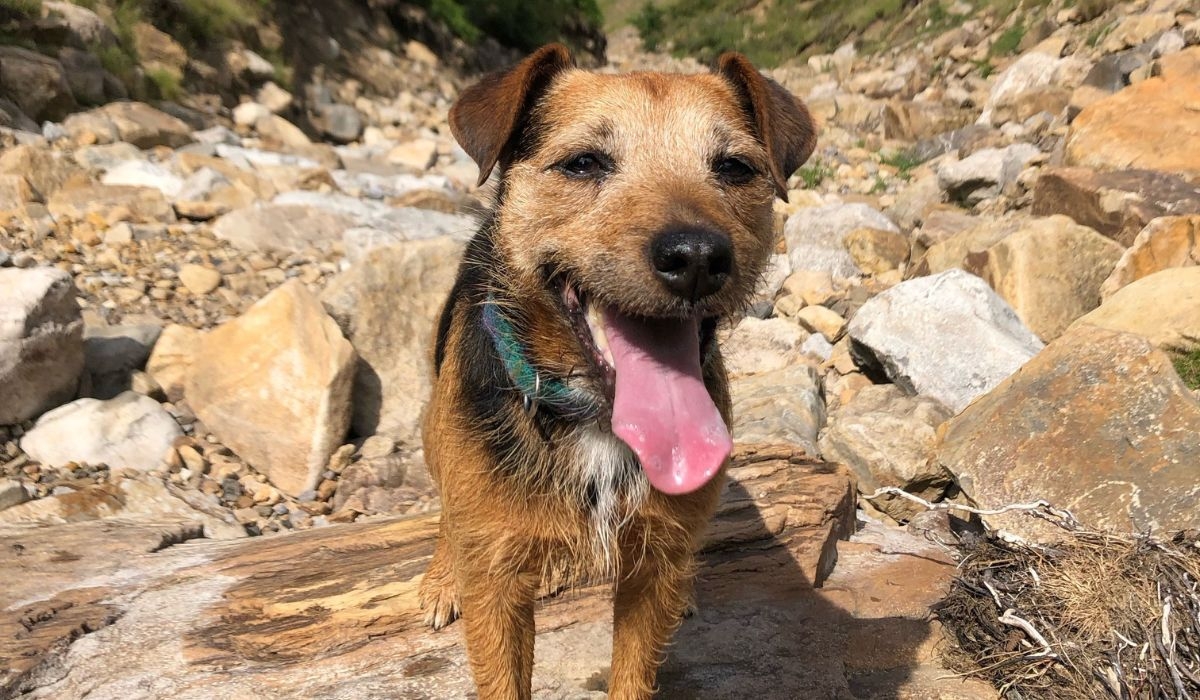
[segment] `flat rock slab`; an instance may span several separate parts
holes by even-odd
[[[446,698],[472,695],[459,624],[435,634],[422,625],[415,595],[432,549],[436,515],[346,525],[229,543],[197,540],[151,553],[162,543],[153,529],[87,524],[0,532],[0,545],[6,553],[24,547],[44,552],[60,543],[67,556],[37,558],[43,576],[62,571],[59,581],[39,581],[40,595],[4,590],[0,595],[0,695],[33,698],[126,697],[385,698]],[[940,597],[954,568],[921,543],[910,549],[878,538],[849,543],[842,563],[819,593],[811,585],[832,567],[836,541],[854,529],[852,479],[840,468],[806,460],[788,446],[743,448],[736,457],[733,477],[711,531],[698,584],[699,615],[683,624],[660,676],[663,697],[764,698],[826,697],[995,698],[985,687],[966,685],[929,664],[937,632],[927,620],[928,605]],[[546,599],[539,608],[535,696],[541,698],[602,698],[609,658],[611,609],[607,587],[593,587]],[[88,537],[108,543],[91,551]]]

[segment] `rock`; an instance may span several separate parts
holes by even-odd
[[[1014,117],[1012,110],[1019,97],[1032,90],[1050,85],[1072,88],[1080,82],[1087,67],[1079,58],[1059,58],[1038,52],[1031,52],[1023,55],[1002,72],[993,85],[977,124],[998,126]]]
[[[801,209],[789,217],[785,225],[784,234],[793,271],[805,270],[828,271],[834,278],[853,279],[861,277],[863,272],[854,262],[845,244],[845,239],[855,230],[868,228],[899,233],[898,227],[880,212],[864,204],[835,204]]]
[[[229,213],[219,218],[212,229],[213,235],[218,239],[227,241],[241,251],[278,251],[286,253],[298,252],[310,247],[327,249],[342,237],[344,232],[354,226],[354,220],[350,217],[314,207],[295,205],[267,204],[256,204]]]
[[[1131,14],[1121,19],[1104,38],[1100,45],[1100,50],[1104,53],[1114,53],[1133,46],[1137,46],[1173,27],[1175,23],[1175,12],[1146,12]]]
[[[62,65],[52,58],[17,46],[0,46],[0,95],[4,95],[16,103],[22,112],[35,120],[60,120],[77,106]]]
[[[865,228],[853,231],[844,238],[845,245],[856,266],[865,273],[874,275],[901,268],[907,262],[909,255],[909,242],[905,236],[895,231]]]
[[[110,400],[80,399],[44,414],[20,441],[21,448],[35,460],[47,465],[60,466],[70,463],[104,464],[110,467],[149,471],[161,466],[167,452],[182,432],[173,418],[153,399],[131,392],[125,392]]]
[[[174,198],[178,196],[183,186],[183,179],[166,167],[140,159],[122,162],[108,170],[101,178],[102,184],[109,185],[140,187],[149,187],[159,190],[166,198]]]
[[[194,360],[194,356],[200,345],[204,336],[203,332],[189,327],[172,324],[163,329],[146,363],[146,372],[161,387],[169,401],[178,403],[184,396],[186,377]]]
[[[423,403],[431,388],[427,355],[437,317],[455,278],[464,244],[446,237],[421,241],[414,241],[373,250],[329,284],[321,300],[353,345],[361,360],[354,380],[353,432],[360,437],[381,434],[412,445],[420,442],[419,421]]]
[[[1008,217],[1000,219],[986,219],[972,218],[969,224],[973,224],[943,240],[933,243],[922,258],[914,267],[912,276],[921,276],[940,273],[953,268],[966,269],[969,260],[984,253],[988,249],[1019,230],[1026,221],[1015,217]]]
[[[98,57],[93,53],[69,47],[64,47],[59,50],[58,57],[72,94],[77,103],[85,105],[95,105],[103,103],[106,97],[105,82],[106,72]]]
[[[339,700],[391,694],[396,697],[466,697],[474,691],[459,631],[436,633],[421,625],[415,593],[429,560],[437,517],[428,515],[329,527],[231,543],[188,542],[184,547],[163,547],[163,542],[197,537],[173,526],[153,530],[116,522],[6,531],[0,547],[25,552],[12,563],[14,584],[0,591],[5,658],[14,659],[0,681],[33,697],[114,696],[132,684],[148,694],[187,698],[261,695],[318,697]],[[888,697],[994,700],[999,696],[985,684],[949,676],[936,657],[944,639],[928,612],[950,586],[955,567],[933,544],[874,522],[856,532],[852,481],[846,470],[799,459],[763,459],[751,462],[738,455],[704,549],[695,586],[700,613],[683,622],[657,680],[664,698],[687,697],[702,689],[706,698]],[[533,668],[533,698],[595,698],[611,653],[611,585],[578,588],[568,595],[545,595],[535,607],[538,655]],[[295,609],[323,611],[320,625],[294,625]],[[383,599],[400,614],[378,614],[369,601]],[[189,659],[226,658],[228,665],[203,665]],[[32,633],[16,634],[31,619]]]
[[[147,22],[135,22],[132,27],[132,38],[135,51],[140,65],[150,72],[160,72],[169,74],[178,80],[182,78],[189,59],[186,49],[169,35]]]
[[[116,43],[116,38],[100,16],[91,10],[71,2],[60,0],[43,0],[42,5],[42,17],[63,25],[71,36],[70,44],[78,49],[100,45],[112,45]]]
[[[885,138],[912,141],[917,141],[967,126],[972,122],[973,113],[969,110],[951,106],[938,102],[921,102],[892,100],[888,102],[883,111],[883,125]]]
[[[1143,277],[1123,287],[1106,299],[1098,308],[1079,319],[1073,326],[1091,325],[1140,335],[1148,339],[1156,348],[1185,352],[1200,349],[1200,266],[1169,268]]]
[[[232,115],[235,125],[245,127],[252,127],[261,119],[268,118],[274,111],[261,104],[254,102],[243,102],[236,106],[232,111]]]
[[[1150,169],[1178,174],[1200,185],[1200,120],[1196,119],[1194,105],[1200,101],[1200,47],[1195,47],[1161,60],[1176,60],[1177,68],[1164,67],[1162,75],[1141,81],[1085,108],[1071,124],[1065,151],[1067,163],[1104,170],[1129,169]]]
[[[1194,185],[1177,176],[1146,170],[1121,170],[1113,172],[1100,172],[1085,168],[1050,168],[1041,173],[1034,188],[1033,213],[1039,215],[1065,214],[1080,224],[1092,228],[1126,246],[1131,245],[1140,231],[1153,219],[1168,215],[1200,214],[1200,185]]]
[[[263,106],[271,113],[280,114],[290,109],[294,103],[294,96],[289,92],[273,82],[267,82],[261,87],[256,95],[256,101]],[[246,126],[254,125],[251,120]],[[235,108],[235,122],[238,122]]]
[[[828,424],[821,434],[819,444],[823,458],[845,465],[855,473],[860,493],[870,494],[882,486],[895,486],[933,502],[940,501],[953,482],[954,476],[933,461],[938,427],[954,414],[946,407],[930,397],[909,397],[896,385],[873,385],[862,388],[852,399],[830,415]],[[925,510],[910,501],[892,497],[871,500],[872,505],[899,521],[904,521]]]
[[[86,395],[99,399],[110,399],[131,388],[132,373],[144,367],[163,328],[156,324],[120,326],[86,326],[84,333],[85,367],[90,378],[90,390]]]
[[[337,143],[350,143],[355,141],[361,136],[364,126],[362,119],[357,110],[350,106],[334,104],[335,105],[319,105],[317,109],[315,124],[325,136]]]
[[[12,129],[18,132],[29,132],[25,137],[14,134],[14,138],[37,138],[32,135],[40,133],[38,124],[22,112],[19,105],[0,95],[0,127]]]
[[[406,43],[404,48],[405,54],[410,60],[432,67],[437,67],[439,61],[437,55],[426,45],[418,41],[411,40]]]
[[[1137,235],[1132,244],[1123,254],[1111,274],[1101,285],[1101,298],[1106,299],[1125,286],[1137,280],[1165,269],[1200,265],[1200,215],[1186,217],[1163,217],[1152,221]]]
[[[390,209],[384,219],[372,219],[367,226],[358,226],[346,230],[342,237],[347,261],[356,262],[366,256],[371,250],[411,240],[429,239],[446,236],[464,242],[470,238],[478,226],[478,222],[472,217],[410,207]]]
[[[816,368],[806,364],[795,364],[783,369],[734,379],[730,385],[734,417],[731,433],[738,444],[750,444],[767,440],[784,440],[802,449],[810,456],[818,455],[817,438],[826,421],[825,403],[822,396],[820,376]]]
[[[1065,216],[1027,221],[1015,232],[982,252],[968,255],[964,265],[966,270],[981,277],[1009,303],[1023,322],[1044,341],[1048,342],[1059,336],[1071,323],[1100,304],[1100,287],[1124,252],[1121,246],[1091,229],[1076,224]]]
[[[82,169],[74,162],[63,154],[28,145],[20,145],[0,152],[0,173],[18,175],[27,180],[41,201],[48,199],[69,182],[84,177]]]
[[[263,140],[274,146],[290,149],[305,150],[313,144],[305,133],[298,127],[282,117],[268,113],[259,117],[254,124],[255,129]]]
[[[437,154],[437,143],[427,139],[417,139],[394,147],[388,154],[387,159],[389,163],[422,172],[428,169],[435,161]]]
[[[140,102],[114,102],[88,112],[73,114],[63,122],[63,126],[75,141],[84,141],[90,133],[92,143],[110,143],[116,141],[123,141],[143,149],[165,146],[179,148],[191,142],[191,129],[181,120]]]
[[[205,295],[217,289],[221,285],[222,275],[218,270],[204,266],[192,264],[188,264],[181,267],[179,271],[179,279],[189,291],[196,295]]]
[[[906,281],[876,296],[861,307],[846,329],[853,341],[852,348],[859,364],[876,367],[907,392],[933,397],[957,412],[1008,377],[1042,348],[1042,344],[1020,320],[1012,308],[979,277],[954,269],[931,276]]]
[[[10,479],[0,479],[0,512],[21,504],[27,502],[31,497],[27,489],[18,481]]]
[[[0,395],[5,399],[0,404],[0,425],[16,424],[25,421],[69,400],[74,396],[84,364],[83,324],[70,275],[54,268],[38,268],[27,270],[0,268]]]
[[[779,370],[799,361],[801,356],[800,347],[809,336],[794,323],[783,318],[762,319],[748,317],[743,319],[721,344],[721,352],[727,372],[731,377],[735,377]]]
[[[351,393],[356,357],[353,349],[315,299],[298,280],[289,281],[262,299],[240,317],[205,334],[198,347],[184,387],[189,405],[206,427],[282,491],[294,496],[317,485],[329,457],[345,437],[351,413]]]
[[[173,209],[161,192],[154,188],[111,185],[91,185],[57,192],[47,201],[47,210],[56,217],[77,221],[86,221],[90,214],[108,222],[129,221],[138,223],[171,222],[175,219]]]
[[[1150,57],[1140,50],[1130,50],[1106,55],[1101,57],[1088,72],[1081,87],[1093,88],[1101,92],[1103,97],[1116,92],[1130,84],[1130,75],[1148,63]]]
[[[108,144],[82,147],[74,152],[74,160],[85,169],[106,172],[115,168],[128,161],[145,159],[142,151],[132,144],[118,142]]]
[[[846,320],[839,314],[823,306],[817,305],[811,305],[803,308],[796,315],[796,319],[802,327],[811,332],[820,334],[830,341],[835,341],[845,328]]]
[[[1200,428],[1200,405],[1175,374],[1169,357],[1138,336],[1080,324],[1058,339],[1019,371],[944,426],[936,460],[956,475],[966,495],[985,508],[1044,499],[1057,507],[1069,509],[1087,527],[1130,533],[1152,528],[1168,531],[1200,526],[1200,494],[1195,487],[1200,445],[1194,438]],[[1061,531],[1019,514],[986,518],[993,524],[1025,537],[1061,536]]]
[[[1002,149],[988,148],[980,150],[961,160],[944,163],[937,170],[939,185],[951,199],[974,204],[984,199],[998,195],[1007,186],[1016,181],[1017,177],[1030,162],[1041,155],[1038,147],[1025,143],[1017,143]]]

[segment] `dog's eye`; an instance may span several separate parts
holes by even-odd
[[[730,184],[746,184],[756,177],[758,173],[755,168],[739,158],[733,157],[726,157],[718,160],[714,163],[713,169],[719,179]]]
[[[608,173],[611,169],[609,162],[605,157],[599,154],[589,152],[575,155],[558,164],[557,169],[570,177],[579,179],[596,178]]]

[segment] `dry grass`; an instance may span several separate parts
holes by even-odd
[[[1200,531],[1183,532],[1168,540],[1148,536],[1120,536],[1073,527],[1059,543],[1044,548],[1005,541],[992,535],[968,548],[952,591],[940,607],[937,615],[958,644],[948,659],[959,671],[988,680],[1007,697],[1056,700],[1200,698]]]

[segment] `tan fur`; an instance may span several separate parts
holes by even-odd
[[[481,166],[482,180],[494,166],[503,167],[503,194],[495,214],[495,245],[504,269],[503,284],[519,309],[533,362],[556,376],[573,377],[588,365],[545,284],[546,265],[564,267],[598,301],[641,316],[668,317],[694,312],[662,288],[646,261],[650,238],[671,223],[702,223],[723,231],[733,243],[735,265],[724,288],[703,302],[706,315],[736,315],[751,293],[773,245],[772,200],[779,192],[777,173],[798,166],[812,150],[812,126],[802,106],[776,86],[747,71],[748,62],[734,54],[722,57],[717,74],[690,76],[656,74],[600,75],[575,70],[561,47],[546,47],[512,71],[492,76],[464,94],[451,116],[457,138]],[[572,580],[615,577],[613,657],[609,696],[615,699],[650,698],[661,656],[689,601],[694,552],[723,485],[723,473],[693,494],[669,497],[647,486],[603,493],[599,517],[580,508],[581,492],[597,465],[579,462],[606,449],[603,439],[580,430],[550,445],[519,412],[501,425],[528,448],[509,475],[501,477],[486,434],[466,417],[462,359],[454,352],[446,352],[425,418],[425,455],[438,484],[443,506],[441,534],[420,594],[430,623],[440,628],[461,611],[469,656],[481,699],[529,699],[533,658],[535,589],[552,574]],[[553,166],[581,151],[601,151],[612,156],[617,171],[603,183],[565,179]],[[725,187],[713,176],[713,159],[722,154],[740,156],[760,173],[751,183]],[[731,408],[718,353],[705,366],[705,383],[728,424]],[[451,298],[445,345],[452,349],[466,341],[465,309]],[[520,155],[521,128],[536,133],[536,149]],[[780,132],[781,122],[802,124],[804,133]]]

